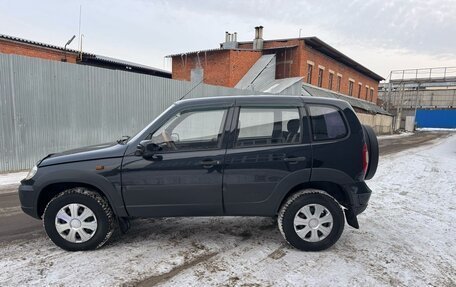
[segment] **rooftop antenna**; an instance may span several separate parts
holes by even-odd
[[[81,62],[82,60],[82,46],[83,48],[82,41],[85,36],[83,35],[85,34],[81,34],[80,37],[80,43],[79,58]]]

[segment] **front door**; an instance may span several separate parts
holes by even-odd
[[[180,111],[169,119],[157,130],[146,137],[157,145],[157,152],[150,158],[143,158],[142,156],[130,155],[125,156],[122,168],[123,195],[127,210],[130,216],[182,216],[219,215],[223,214],[222,201],[222,170],[225,152],[223,144],[224,130],[228,114],[228,108],[207,108],[201,109],[193,109]]]

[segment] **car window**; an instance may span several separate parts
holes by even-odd
[[[241,107],[238,120],[236,146],[238,147],[242,147],[279,144],[293,144],[300,143],[302,134],[300,117],[298,108],[288,107],[271,108]]]
[[[219,148],[221,144],[221,139],[227,111],[227,109],[218,109],[214,110],[184,111],[179,113],[174,116],[155,132],[148,137],[154,143],[158,145],[162,151],[182,151]]]
[[[341,114],[340,110],[334,107],[330,106],[309,105],[309,109],[312,127],[313,140],[319,141],[322,140],[329,140],[341,138],[345,137],[347,134],[347,129],[345,123]]]

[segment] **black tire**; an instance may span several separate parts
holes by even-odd
[[[327,249],[336,243],[343,232],[345,221],[343,212],[340,206],[336,200],[325,192],[320,190],[308,189],[295,193],[288,198],[282,206],[279,212],[278,221],[279,229],[287,242],[294,247],[300,250],[307,251],[319,251]],[[316,242],[310,242],[301,238],[295,230],[294,220],[297,213],[305,206],[312,205],[317,204],[322,206],[329,212],[332,217],[332,226],[331,230],[327,236]]]
[[[43,216],[43,222],[45,230],[50,239],[58,246],[67,251],[79,251],[96,249],[104,245],[109,239],[113,233],[114,229],[115,217],[106,199],[103,198],[99,193],[83,187],[78,187],[66,190],[60,193],[51,200],[46,207]],[[84,242],[71,242],[62,237],[57,230],[56,225],[56,215],[65,205],[76,203],[88,207],[93,213],[95,215],[97,227],[91,238]]]
[[[379,147],[377,137],[373,129],[369,126],[363,125],[363,129],[367,146],[368,152],[368,166],[367,171],[365,176],[365,180],[369,180],[373,178],[376,172],[379,160]]]

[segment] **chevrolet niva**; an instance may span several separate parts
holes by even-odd
[[[135,136],[124,138],[113,143],[93,146],[48,155],[37,163],[20,185],[19,192],[22,210],[29,215],[42,220],[47,234],[54,243],[65,250],[74,251],[96,249],[108,241],[117,226],[125,233],[129,227],[129,217],[248,216],[277,217],[278,227],[287,242],[300,250],[313,251],[323,250],[333,245],[341,235],[346,221],[351,227],[358,228],[357,215],[366,209],[371,193],[365,181],[374,176],[378,162],[378,145],[376,136],[370,127],[361,125],[352,107],[343,100],[294,96],[227,96],[184,100],[175,103]]]

